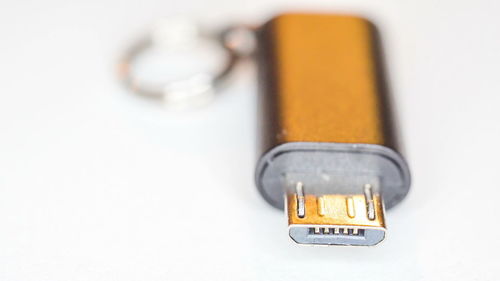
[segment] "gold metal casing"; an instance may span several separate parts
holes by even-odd
[[[273,19],[261,29],[259,38],[260,68],[264,108],[262,114],[264,127],[264,151],[281,143],[294,142],[325,142],[374,144],[392,147],[394,142],[387,113],[383,108],[386,102],[385,91],[380,64],[376,33],[372,24],[366,20],[355,16],[319,14],[284,14]]]
[[[331,188],[340,194],[358,193],[357,188],[371,181],[381,181],[374,191],[380,192],[387,208],[394,206],[406,196],[410,185],[410,176],[407,164],[398,152],[398,148],[383,65],[379,37],[375,25],[363,18],[349,15],[327,14],[292,14],[278,15],[257,30],[257,60],[260,90],[259,103],[261,154],[256,170],[256,183],[264,198],[274,206],[284,209],[283,190],[294,186],[294,182],[302,180],[310,192],[312,186],[319,191],[318,195]]]

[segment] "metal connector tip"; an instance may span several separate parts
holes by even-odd
[[[300,244],[323,245],[337,245],[370,246],[380,243],[385,237],[384,205],[379,194],[373,192],[372,185],[368,184],[364,186],[360,187],[360,194],[333,194],[319,195],[307,194],[306,189],[302,183],[297,183],[296,188],[296,192],[287,195],[287,210],[289,226],[289,235],[295,242]]]

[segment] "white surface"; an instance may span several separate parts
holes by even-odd
[[[500,147],[499,12],[498,1],[413,1],[385,0],[333,1],[201,1],[9,1],[0,1],[0,280],[65,280],[471,280],[499,280],[500,250],[498,206],[500,195],[499,165]],[[161,16],[185,14],[216,24],[237,21],[257,22],[286,7],[303,7],[309,10],[349,10],[367,13],[377,20],[382,31],[407,152],[415,183],[406,201],[388,214],[389,236],[385,243],[375,248],[312,248],[295,246],[288,240],[282,213],[269,207],[260,197],[253,185],[255,154],[255,82],[249,67],[241,69],[236,80],[214,104],[200,111],[181,113],[165,112],[161,107],[130,95],[117,84],[113,67],[120,50],[143,27]]]

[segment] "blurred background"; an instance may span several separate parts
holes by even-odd
[[[500,144],[500,79],[500,1],[478,1],[316,0],[264,0],[242,1],[215,0],[71,1],[0,1],[0,280],[122,280],[497,280],[500,273],[498,207],[500,195],[499,166]],[[321,248],[301,247],[289,242],[283,213],[270,207],[258,194],[253,182],[254,165],[257,159],[256,141],[256,89],[255,70],[250,62],[239,65],[229,86],[210,104],[199,109],[181,112],[165,110],[161,105],[133,95],[118,82],[116,67],[119,57],[131,42],[158,18],[183,15],[214,27],[237,23],[259,24],[282,11],[319,11],[357,13],[373,18],[381,30],[391,84],[413,180],[412,190],[404,202],[387,213],[389,235],[384,243],[374,248]]]

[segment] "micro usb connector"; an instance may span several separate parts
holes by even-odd
[[[271,205],[285,210],[288,220],[289,234],[293,241],[301,244],[322,245],[347,245],[366,246],[378,244],[386,235],[385,208],[390,209],[401,201],[407,194],[410,184],[409,168],[399,152],[381,59],[378,33],[370,22],[357,16],[322,14],[284,14],[270,20],[257,31],[258,47],[257,54],[261,89],[260,108],[263,152],[256,169],[256,183],[262,195]]]
[[[286,195],[286,211],[288,219],[290,237],[296,242],[300,244],[343,245],[354,245],[367,246],[376,245],[384,239],[385,235],[384,206],[379,193],[374,193],[372,184],[359,185],[359,194],[326,194],[322,195],[308,194],[306,188],[302,182],[297,182],[295,192]]]

